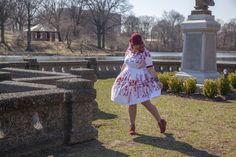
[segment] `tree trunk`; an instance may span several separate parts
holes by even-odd
[[[31,46],[31,19],[30,10],[30,6],[31,5],[27,6],[28,16],[28,23],[27,28],[28,26],[27,37],[27,46],[26,51],[28,51],[32,52],[33,50]]]
[[[103,48],[101,46],[101,34],[98,33],[97,36],[97,43],[98,41],[97,45],[99,49]]]
[[[103,32],[102,35],[102,47],[104,50],[105,46],[105,32]]]
[[[22,32],[23,32],[23,23],[19,22],[18,25],[19,23],[19,31]]]
[[[60,31],[57,32],[58,36],[58,41],[61,42],[62,40]]]
[[[98,27],[97,29],[98,30],[97,33],[97,46],[100,50],[102,48],[101,45],[102,36],[101,31]]]
[[[4,44],[5,44],[5,38],[4,34],[5,30],[4,25],[5,24],[1,23],[1,41],[0,42]]]

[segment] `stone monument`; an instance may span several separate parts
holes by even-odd
[[[210,10],[208,10],[208,6],[214,6],[214,0],[196,0],[196,4],[195,8],[188,17],[187,21],[186,21],[181,24],[181,28],[184,34],[183,54],[182,59],[181,72],[177,73],[177,77],[195,77],[200,85],[203,83],[205,79],[214,79],[218,77],[217,67],[216,62],[216,33],[220,28],[220,24],[215,21],[215,17],[212,15]]]

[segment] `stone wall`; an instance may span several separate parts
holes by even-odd
[[[27,69],[11,68],[2,68],[1,71],[3,72],[7,72],[11,73],[13,79],[14,78],[28,78],[39,77],[56,76],[66,76],[71,74],[62,73],[60,73],[54,72],[52,74],[52,71],[43,71],[35,70]]]
[[[24,152],[35,147],[41,147],[50,144],[56,145],[60,145],[64,143],[65,136],[67,136],[66,131],[66,126],[68,122],[68,116],[66,110],[67,105],[64,101],[65,90],[60,90],[57,89],[53,90],[45,90],[26,92],[16,93],[0,94],[0,121],[1,125],[0,128],[1,132],[0,141],[0,154],[7,154],[14,151],[20,152]]]
[[[74,144],[97,138],[97,130],[92,125],[92,111],[97,108],[97,104],[95,100],[96,96],[96,92],[94,88],[94,81],[78,78],[80,76],[63,73],[59,73],[60,75],[54,72],[47,72],[18,69],[7,69],[3,69],[9,72],[8,73],[16,71],[12,80],[4,81],[0,82],[0,156],[6,156],[14,154],[20,155],[36,149],[50,148],[52,146],[58,146],[64,144]],[[36,77],[18,78],[22,75],[21,72],[32,76],[42,76],[40,77]],[[81,69],[77,69],[77,74],[81,73]],[[90,70],[90,74],[95,75]]]
[[[31,62],[31,64],[29,64],[25,61],[26,62],[12,63],[8,63],[9,67],[19,67],[25,69],[35,69],[35,67],[38,67],[38,70],[42,71],[46,71],[64,73],[72,73],[71,71],[75,69],[82,68],[80,69],[86,68],[93,69],[95,73],[98,78],[105,78],[114,77],[118,75],[120,71],[123,61],[105,61],[97,60],[94,58],[89,58],[85,60],[75,61],[53,61],[35,62]],[[154,60],[153,62],[155,66],[156,71],[159,72],[181,71],[181,61],[175,60]],[[217,66],[218,72],[222,72],[224,68],[225,69],[226,69],[230,72],[235,72],[236,70],[236,63],[234,62],[229,62],[225,63],[221,61],[217,61]],[[4,66],[8,66],[4,62]],[[34,75],[38,78],[39,76]],[[1,64],[0,62],[0,68],[1,66],[2,62]]]
[[[68,143],[72,144],[74,143],[83,142],[89,139],[94,139],[92,138],[97,137],[97,133],[96,129],[92,126],[92,115],[93,111],[95,108],[94,104],[96,96],[96,90],[93,88],[94,84],[93,82],[85,79],[77,78],[73,78],[75,79],[66,79],[57,81],[57,87],[59,88],[63,88],[71,91],[70,94],[71,94],[69,99],[68,97],[69,107],[69,120],[70,118],[69,127],[69,134]]]

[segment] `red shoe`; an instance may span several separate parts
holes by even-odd
[[[136,134],[135,129],[135,125],[131,125],[130,127],[129,134],[131,135],[135,135]]]
[[[158,122],[158,124],[160,129],[160,133],[164,133],[166,129],[166,126],[167,122],[163,119],[160,120],[162,121]]]

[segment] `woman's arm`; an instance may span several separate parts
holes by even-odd
[[[155,78],[157,77],[157,74],[154,68],[154,66],[150,66],[152,67],[148,67],[147,69],[150,74]]]
[[[149,67],[147,69],[148,71],[152,76],[157,83],[160,88],[162,89],[163,87],[163,85],[159,80],[157,76],[157,73],[155,69],[154,70],[154,66]]]

